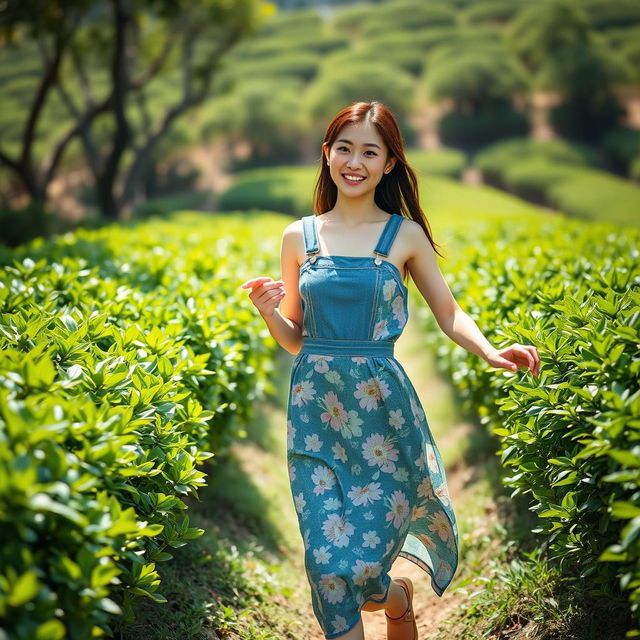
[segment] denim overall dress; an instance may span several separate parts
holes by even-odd
[[[290,485],[304,547],[306,573],[310,584],[314,612],[326,638],[337,638],[358,624],[365,601],[385,602],[392,577],[387,573],[398,555],[419,565],[430,576],[432,589],[440,597],[453,578],[458,563],[458,530],[447,488],[444,466],[416,391],[401,364],[394,357],[394,344],[407,324],[408,291],[396,266],[386,260],[404,216],[392,213],[371,256],[320,255],[315,215],[302,217],[306,259],[300,267],[299,288],[303,313],[303,344],[292,365],[287,412],[287,456]]]

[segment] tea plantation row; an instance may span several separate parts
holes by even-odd
[[[224,450],[239,436],[256,403],[270,387],[269,376],[275,344],[240,284],[258,268],[272,273],[278,245],[265,240],[270,216],[219,217],[216,226],[201,216],[183,216],[172,222],[153,220],[132,229],[113,227],[63,236],[3,253],[0,281],[0,638],[51,640],[65,637],[80,640],[109,634],[112,615],[131,614],[133,600],[142,595],[164,602],[155,564],[172,559],[171,551],[203,533],[190,525],[183,497],[193,495],[206,480],[197,465]]]
[[[461,391],[468,410],[479,415],[501,442],[499,453],[508,473],[503,482],[514,489],[512,495],[527,494],[540,523],[534,531],[543,537],[553,556],[581,576],[594,594],[612,594],[618,585],[628,598],[635,618],[640,617],[640,475],[640,230],[620,230],[608,225],[530,219],[501,225],[478,223],[472,239],[467,232],[453,233],[444,268],[453,294],[497,349],[515,342],[536,345],[541,361],[539,378],[522,368],[517,372],[494,369],[444,336],[423,303],[418,309],[431,345],[437,350],[439,363]]]

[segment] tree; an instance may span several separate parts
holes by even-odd
[[[110,0],[105,3],[93,0],[6,0],[0,13],[0,28],[9,47],[31,40],[37,43],[43,71],[29,108],[21,138],[19,152],[13,156],[0,147],[0,161],[14,173],[34,202],[45,205],[48,187],[71,140],[80,140],[86,161],[94,179],[101,213],[108,218],[117,218],[122,211],[136,202],[156,148],[175,120],[205,100],[210,94],[216,72],[220,69],[225,55],[238,41],[256,32],[274,6],[258,0]],[[34,157],[34,146],[46,104],[54,91],[66,109],[68,120],[49,153],[39,161]]]
[[[528,5],[513,22],[510,38],[512,45],[524,62],[537,75],[537,83],[540,88],[556,90],[563,96],[564,104],[554,109],[551,120],[563,134],[576,139],[597,141],[603,132],[615,125],[624,111],[620,106],[613,90],[615,82],[633,81],[633,71],[622,59],[610,53],[602,39],[592,28],[588,15],[575,0],[546,0]]]

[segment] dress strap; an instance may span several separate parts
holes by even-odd
[[[315,214],[302,217],[305,248],[305,252],[307,255],[317,253],[319,252],[319,248],[315,220]]]
[[[387,257],[397,233],[403,220],[403,216],[394,212],[388,220],[375,248],[374,253],[382,256]]]

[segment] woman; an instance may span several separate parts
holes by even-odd
[[[425,570],[435,593],[440,597],[453,578],[458,561],[458,532],[441,459],[418,396],[402,365],[393,357],[395,343],[407,322],[407,288],[403,281],[410,274],[447,337],[492,365],[512,370],[525,365],[537,376],[540,361],[535,346],[515,344],[498,350],[488,342],[472,319],[458,305],[437,266],[435,244],[419,204],[417,179],[405,159],[401,135],[394,116],[381,102],[356,102],[335,115],[326,132],[314,206],[316,213],[293,222],[284,230],[281,247],[282,281],[260,276],[244,283],[275,340],[292,354],[297,354],[292,367],[288,402],[287,447],[291,488],[305,551],[305,567],[311,589],[313,609],[326,638],[360,640],[364,638],[360,611],[386,610],[388,640],[418,640],[412,605],[413,585],[409,577],[392,579],[388,572],[397,556],[405,557]]]

